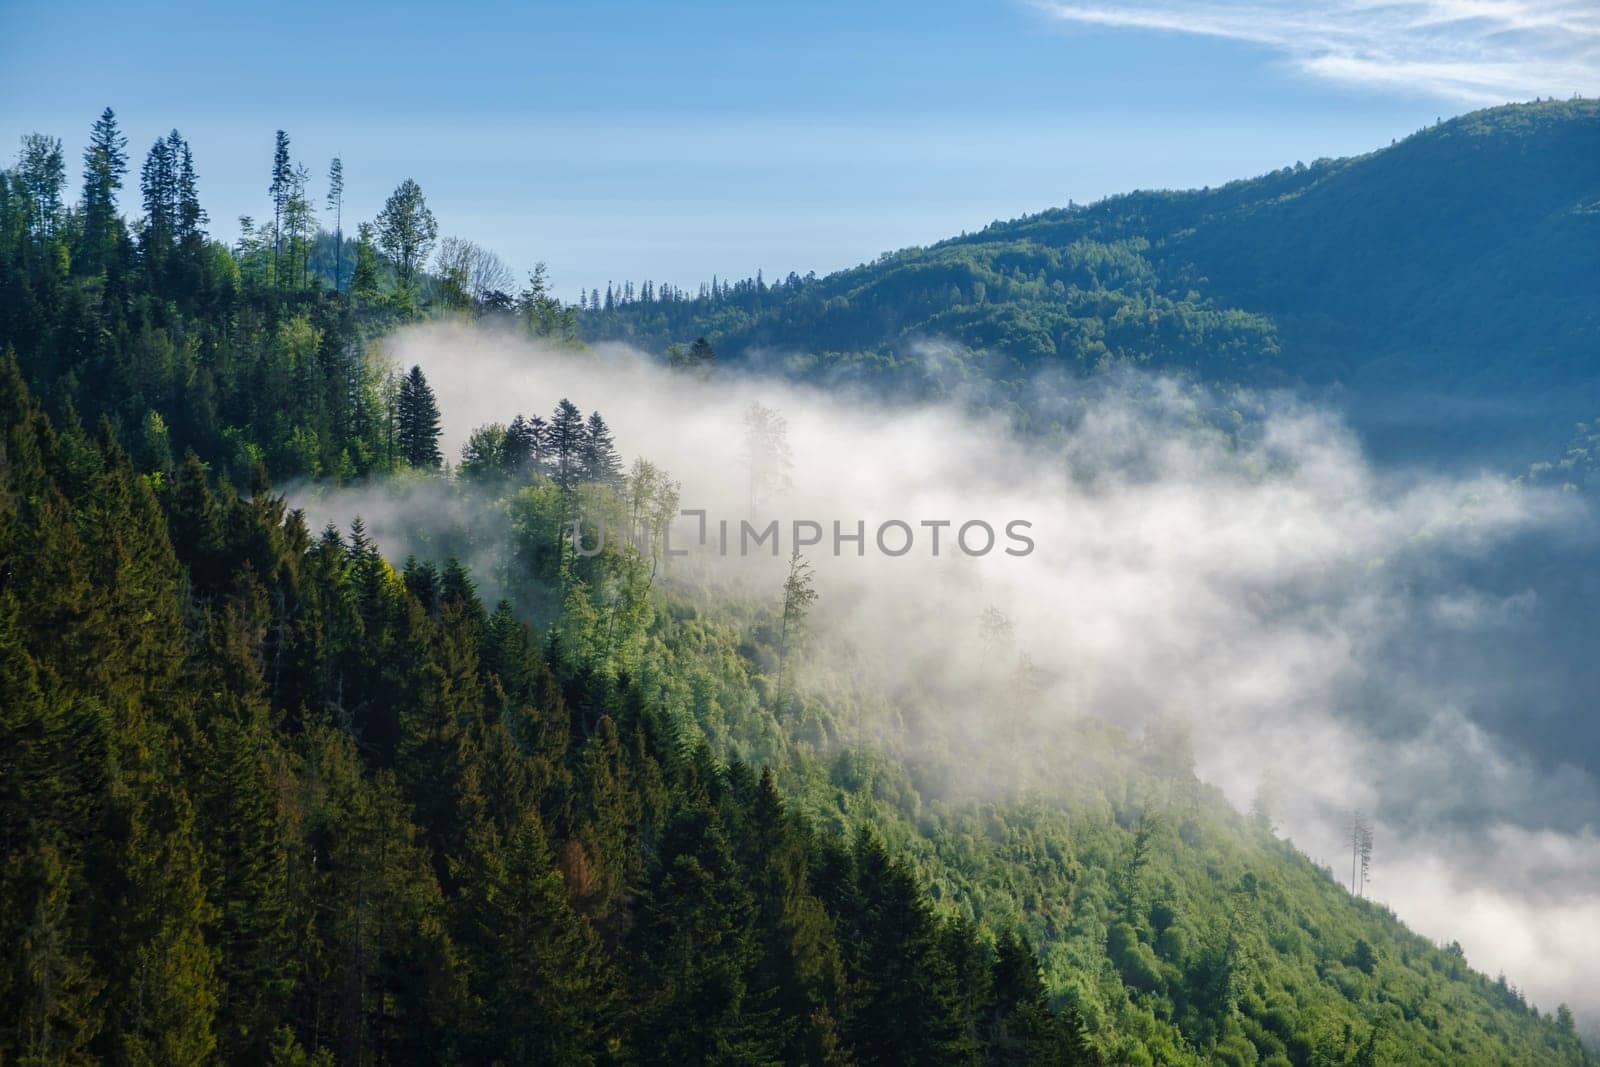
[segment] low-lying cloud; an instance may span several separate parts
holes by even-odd
[[[1372,894],[1434,939],[1459,939],[1475,967],[1505,972],[1547,1011],[1564,999],[1590,1020],[1600,1013],[1600,844],[1595,837],[1600,795],[1590,770],[1519,747],[1511,718],[1522,679],[1507,680],[1493,650],[1515,659],[1524,621],[1545,611],[1543,587],[1516,577],[1518,544],[1583,526],[1585,505],[1571,496],[1527,490],[1492,475],[1468,478],[1376,470],[1337,416],[1282,396],[1221,397],[1146,375],[1038,385],[1042,410],[1059,410],[1060,425],[1029,438],[951,405],[888,410],[864,400],[728,371],[701,382],[617,346],[574,355],[464,326],[434,325],[402,331],[387,346],[400,365],[422,364],[439,397],[449,455],[476,425],[550,410],[562,396],[606,416],[626,457],[648,457],[683,482],[682,505],[737,522],[749,514],[748,474],[740,457],[745,411],[757,400],[787,418],[793,487],[764,508],[763,517],[866,523],[866,552],[810,550],[819,598],[810,671],[816,681],[871,689],[968,770],[951,788],[998,792],[1051,767],[1070,775],[1069,722],[1098,717],[1137,736],[1152,723],[1184,721],[1193,735],[1197,770],[1243,808],[1261,781],[1274,781],[1278,825],[1321,862],[1349,866],[1340,830],[1351,808],[1371,812],[1378,827]],[[1036,549],[1026,556],[911,553],[887,559],[871,546],[871,531],[884,520],[1028,521]],[[727,565],[727,580],[777,598],[784,561],[760,554]],[[351,504],[321,502],[314,515],[346,518]],[[985,629],[979,615],[993,606],[1010,625]]]

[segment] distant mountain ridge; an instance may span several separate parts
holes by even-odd
[[[1262,176],[1197,191],[1142,191],[1024,217],[829,275],[729,286],[714,298],[622,302],[584,315],[589,339],[625,339],[657,348],[705,334],[726,362],[778,357],[795,373],[815,373],[821,366],[860,380],[929,386],[916,343],[939,337],[987,354],[969,365],[972,375],[1020,381],[1041,366],[1085,371],[1114,360],[1188,372],[1207,380],[1334,389],[1371,430],[1405,422],[1430,446],[1461,442],[1461,427],[1435,432],[1465,417],[1470,434],[1501,444],[1557,443],[1600,407],[1600,101],[1580,99],[1503,106],[1453,118],[1365,156],[1298,164]]]

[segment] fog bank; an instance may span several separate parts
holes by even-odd
[[[1027,439],[953,406],[894,409],[777,380],[720,372],[707,381],[668,370],[620,346],[567,354],[471,327],[437,324],[400,331],[385,350],[402,367],[420,363],[438,395],[451,460],[475,425],[548,412],[562,396],[605,415],[627,460],[643,455],[682,481],[682,506],[734,524],[751,516],[750,475],[742,457],[745,412],[756,401],[783,414],[793,455],[792,486],[758,504],[759,524],[778,518],[786,556],[795,520],[817,522],[825,537],[805,550],[816,571],[814,671],[838,671],[910,707],[964,752],[971,776],[951,786],[978,794],[1004,785],[1019,723],[1045,745],[1063,722],[1096,716],[1137,735],[1152,721],[1188,723],[1198,772],[1242,808],[1265,777],[1277,782],[1275,816],[1282,831],[1320,861],[1349,870],[1340,830],[1350,808],[1371,812],[1378,829],[1371,894],[1427,936],[1461,942],[1475,968],[1506,972],[1545,1011],[1567,1000],[1587,1023],[1600,1015],[1600,792],[1590,770],[1515,741],[1522,692],[1545,692],[1578,702],[1567,677],[1546,662],[1535,679],[1515,677],[1548,606],[1548,576],[1524,576],[1527,545],[1572,536],[1593,519],[1578,498],[1517,487],[1501,478],[1376,469],[1337,415],[1281,396],[1221,397],[1139,374],[1037,385],[1062,413],[1062,424]],[[752,558],[720,562],[726,581],[778,597],[784,564],[763,545]],[[999,532],[995,550],[970,556],[950,539],[972,519]],[[916,536],[905,555],[885,555],[873,534],[898,519]],[[865,544],[833,553],[831,523],[865,526]],[[1021,519],[1034,549],[1007,555],[1006,525]],[[313,518],[347,518],[351,500],[313,503]],[[990,606],[1006,616],[1008,631],[979,623]],[[941,553],[932,554],[929,523],[945,522]]]

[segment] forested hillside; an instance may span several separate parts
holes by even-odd
[[[1270,174],[1208,190],[1137,192],[1005,222],[927,247],[907,249],[832,275],[721,282],[694,295],[632,283],[585,301],[584,337],[631,340],[655,350],[704,336],[723,360],[775,362],[796,373],[942,391],[965,381],[999,382],[998,397],[1025,405],[1028,375],[1041,369],[1083,373],[1115,360],[1258,386],[1303,383],[1318,389],[1336,388],[1359,424],[1375,429],[1409,418],[1432,446],[1465,443],[1446,423],[1466,424],[1498,443],[1541,442],[1524,463],[1558,445],[1570,426],[1599,406],[1600,278],[1600,102],[1574,99],[1501,107],[1453,119],[1362,157],[1295,164]],[[973,351],[950,353],[941,340]]]
[[[421,189],[407,180],[349,248],[307,222],[308,185],[282,134],[271,169],[274,224],[230,249],[208,237],[191,150],[177,132],[153,146],[140,171],[141,214],[118,207],[130,160],[109,109],[97,123],[72,207],[59,142],[33,137],[0,186],[0,1062],[135,1063],[1587,1063],[1567,1010],[1545,1013],[1345,889],[1273,833],[1267,811],[1243,819],[1196,779],[1181,735],[1084,734],[1097,774],[980,802],[938,792],[890,741],[863,730],[848,686],[813,693],[785,679],[778,627],[797,594],[717,600],[655,577],[655,561],[626,542],[583,556],[562,532],[578,510],[647,525],[676,507],[669,475],[617,455],[604,418],[562,397],[518,398],[447,467],[439,447],[441,412],[424,374],[387,366],[376,339],[394,324],[433,315],[490,316],[553,343],[571,343],[572,316],[533,280],[514,298],[481,250],[428,264],[438,231]],[[450,556],[389,560],[362,524],[313,530],[281,495],[288,484],[422,485],[480,517],[452,536],[459,555],[493,542],[502,566],[476,574]]]

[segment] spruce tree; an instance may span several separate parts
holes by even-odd
[[[275,144],[269,191],[274,206],[273,236],[273,273],[274,283],[281,286],[282,280],[280,269],[283,221],[293,190],[293,171],[289,148],[289,138],[286,132],[280,129],[275,133]]]
[[[161,280],[176,237],[175,211],[178,191],[178,162],[174,155],[172,138],[178,135],[173,131],[172,137],[156,139],[147,155],[141,171],[141,189],[143,197],[144,219],[140,242],[146,269],[152,279]]]
[[[474,949],[473,991],[478,1008],[475,1032],[479,1062],[590,1064],[608,1061],[607,1038],[620,1036],[617,990],[610,965],[592,928],[569,907],[566,887],[536,812],[525,810],[511,827],[504,842],[481,826],[474,834],[476,861],[466,885],[464,941]]]
[[[830,1042],[838,1040],[832,1026],[844,995],[845,977],[833,920],[809,885],[809,854],[804,838],[786,814],[772,770],[764,768],[738,827],[738,856],[751,875],[750,886],[757,906],[760,953],[751,984],[777,1015],[774,1030],[789,1062],[822,1062]]]
[[[480,760],[482,692],[479,683],[476,654],[470,630],[460,625],[462,610],[459,604],[443,612],[437,627],[419,614],[407,623],[413,630],[402,647],[414,666],[405,672],[399,716],[400,734],[396,765],[400,783],[412,800],[414,812],[435,863],[438,880],[448,891],[454,880],[452,869],[459,857],[468,830],[483,819],[484,807]]]
[[[581,411],[568,398],[563,398],[558,404],[552,416],[546,437],[550,456],[552,478],[563,492],[571,491],[583,477],[583,452],[586,441],[586,429]]]
[[[438,468],[442,463],[442,455],[438,443],[441,432],[439,411],[434,394],[419,366],[414,365],[401,382],[398,399],[396,432],[400,458],[413,467]]]
[[[342,205],[344,189],[344,180],[342,159],[336,155],[331,161],[328,176],[328,188],[326,206],[334,215],[334,230],[335,270],[334,287],[336,291],[342,289],[342,247],[343,243],[342,220]]]
[[[434,1062],[448,1058],[447,1030],[459,1023],[464,1005],[460,961],[444,927],[443,900],[430,863],[391,773],[367,777],[349,732],[320,728],[309,738],[306,773],[307,834],[318,850],[316,865],[306,870],[308,897],[317,902],[308,944],[309,1017],[319,1020],[319,1042],[336,1049],[342,1062]]]
[[[114,112],[108,106],[94,124],[84,155],[83,218],[82,246],[76,259],[84,273],[102,272],[110,265],[120,238],[121,223],[116,211],[116,193],[121,187],[127,165],[126,140],[119,129]]]
[[[637,908],[637,923],[629,942],[641,961],[640,1018],[636,1044],[648,1063],[770,1062],[776,1058],[782,1035],[774,1029],[775,1015],[751,988],[760,954],[755,925],[758,916],[742,870],[733,857],[717,814],[699,804],[675,817],[666,829],[656,870]]]
[[[609,428],[599,412],[591,412],[584,429],[579,449],[582,481],[597,484],[615,485],[621,480],[622,462]]]
[[[169,785],[154,786],[148,799],[129,798],[123,807],[128,829],[118,863],[124,888],[114,906],[108,971],[118,979],[111,996],[114,1009],[101,1039],[101,1055],[116,1062],[156,1065],[198,1065],[210,1061],[217,1046],[215,1031],[219,992],[216,951],[207,943],[206,934],[217,914],[206,898],[202,876],[203,847],[196,836],[192,807],[187,797]]]
[[[370,223],[363,222],[358,226],[356,255],[350,287],[351,294],[358,298],[369,300],[376,298],[379,291],[379,266],[373,228]]]
[[[861,1064],[971,1062],[974,1053],[962,1014],[955,970],[942,945],[938,921],[905,866],[891,858],[882,843],[864,828],[858,835],[854,850],[852,898],[841,939],[846,948],[854,996],[844,1030]]]
[[[195,593],[200,597],[209,598],[222,592],[229,576],[225,548],[224,515],[210,486],[207,471],[192,449],[179,467],[168,497],[167,511],[169,532],[175,553],[186,567]]]
[[[90,1047],[102,1027],[103,1011],[100,996],[105,980],[82,947],[84,939],[72,918],[83,903],[74,900],[72,872],[66,856],[52,843],[42,842],[19,851],[9,851],[0,862],[0,934],[7,948],[0,965],[0,1056],[8,1062],[48,1064],[85,1064],[94,1062]]]
[[[62,194],[65,182],[65,167],[61,140],[39,134],[25,135],[15,173],[28,200],[29,214],[28,227],[41,248],[57,234],[62,218]]]
[[[1080,1017],[1070,1005],[1058,1014],[1050,1010],[1048,993],[1039,972],[1039,959],[1025,938],[1017,931],[1006,931],[997,938],[992,973],[992,992],[982,1027],[991,1063],[1024,1065],[1040,1063],[1059,1064],[1068,1067],[1095,1067],[1101,1060],[1087,1037]]]
[[[223,982],[218,1024],[221,1053],[231,1061],[262,1054],[273,1028],[286,1009],[298,968],[290,926],[292,910],[288,864],[291,843],[275,783],[287,760],[276,749],[260,664],[261,620],[253,617],[265,594],[258,586],[236,598],[207,620],[207,645],[196,666],[204,702],[198,778],[201,822],[207,847],[209,897],[217,911],[215,940],[220,950],[219,974]]]
[[[508,427],[504,447],[504,465],[507,472],[514,475],[524,475],[542,468],[546,444],[547,425],[541,417],[535,416],[530,419],[518,414]]]
[[[207,215],[200,203],[198,192],[198,177],[195,170],[192,150],[185,140],[178,145],[178,191],[177,234],[180,241],[187,244],[205,237],[203,227],[207,220]]]

